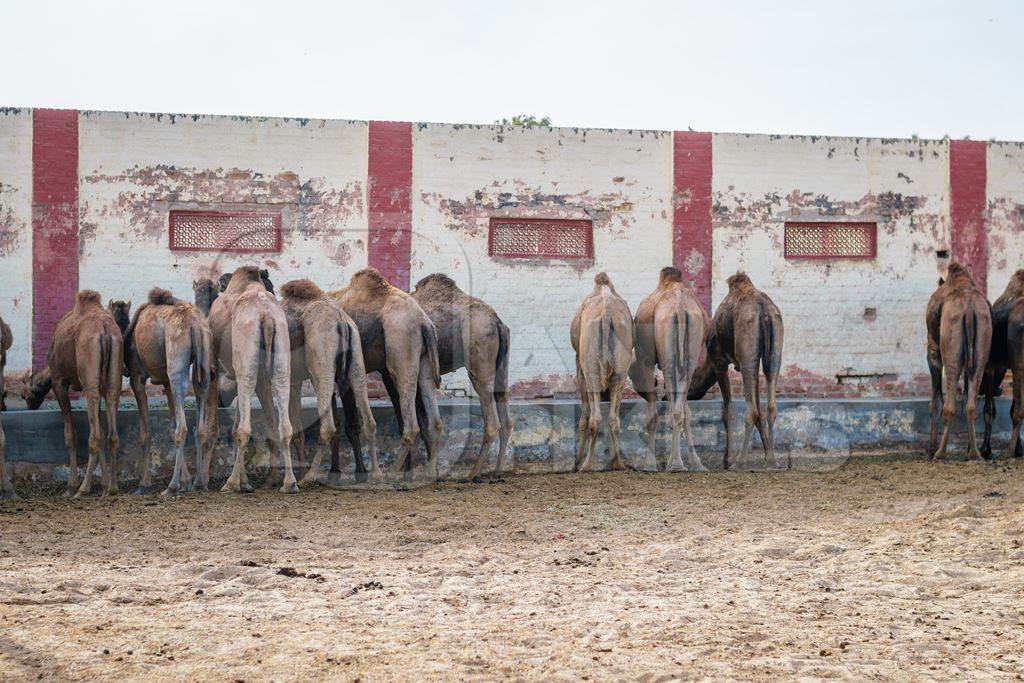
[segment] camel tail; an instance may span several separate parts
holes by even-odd
[[[197,383],[205,387],[212,379],[212,371],[210,354],[206,339],[202,329],[193,321],[189,331],[193,365],[193,376]]]
[[[498,348],[496,360],[494,394],[507,394],[508,388],[509,351],[510,349],[510,330],[503,324],[499,320],[497,324],[498,338]]]
[[[765,309],[763,303],[760,310],[759,323],[759,337],[758,352],[761,358],[762,367],[766,380],[772,376],[773,369],[777,371],[777,368],[773,368],[776,340],[774,325],[772,318]]]
[[[261,318],[261,328],[260,326],[262,360],[264,365],[265,376],[269,379],[273,376],[273,348],[276,335],[274,321],[270,316],[265,314]]]
[[[426,351],[429,356],[433,378],[436,387],[440,389],[441,383],[440,370],[437,344],[437,337],[436,330],[432,324],[428,322],[421,325],[421,331],[423,343]]]
[[[681,326],[678,314],[673,314],[673,325],[674,345],[676,353],[676,357],[675,362],[671,364],[675,375],[676,376],[673,391],[676,391],[682,382],[689,376],[690,362],[686,346],[690,324],[690,316],[689,311],[684,311],[682,324]]]
[[[348,376],[348,371],[352,361],[354,338],[347,323],[341,321],[337,322],[338,346],[336,360],[336,382],[340,381]]]
[[[110,380],[111,374],[112,351],[113,337],[109,334],[105,332],[100,335],[99,341],[100,361],[99,368],[100,386],[107,386]],[[119,379],[121,375],[120,368],[117,373]]]
[[[961,354],[965,380],[968,380],[973,377],[977,369],[976,364],[976,339],[977,317],[976,313],[972,311],[970,315],[970,321],[965,313],[961,320],[963,333],[961,342],[962,346]]]

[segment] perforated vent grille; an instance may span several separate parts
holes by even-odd
[[[806,223],[786,222],[785,227],[785,257],[797,259],[867,259],[874,258],[877,252],[875,223]]]
[[[593,254],[593,228],[591,220],[532,219],[492,218],[490,222],[489,253],[493,256],[513,258],[539,258],[570,259],[591,258]]]
[[[170,249],[174,251],[201,251],[253,253],[264,252],[277,252],[281,250],[281,217],[279,213],[270,211],[191,211],[175,210],[170,212]]]

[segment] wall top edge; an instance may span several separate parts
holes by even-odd
[[[356,119],[253,115],[150,112],[88,109],[78,111],[84,117],[115,115],[130,118],[148,118],[174,125],[179,121],[228,120],[244,123],[263,123],[274,122],[295,123],[300,126],[321,125],[329,122],[358,125],[367,125],[369,121]],[[765,133],[710,131],[713,136],[720,138],[747,138],[774,141],[788,140],[816,142],[837,142],[896,144],[916,143],[924,147],[935,145],[947,145],[951,139],[854,136],[784,133]],[[574,126],[546,126],[548,132],[571,133],[584,136],[589,132],[620,133],[642,136],[669,136],[676,132],[687,132],[652,129],[614,128]],[[421,131],[433,128],[445,128],[453,130],[526,131],[526,127],[497,124],[426,122],[399,122],[414,125]],[[0,116],[15,116],[32,112],[32,107],[0,106]],[[1024,149],[1024,141],[990,139],[986,142],[991,145]]]

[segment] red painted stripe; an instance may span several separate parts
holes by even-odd
[[[689,277],[699,301],[710,311],[711,303],[712,241],[712,134],[704,132],[676,131],[674,135],[673,204],[673,264]]]
[[[370,121],[369,126],[368,192],[368,208],[369,230],[368,259],[369,265],[376,268],[393,284],[407,291],[410,283],[410,271],[412,228],[411,193],[412,189],[412,124],[407,122],[390,122]]]
[[[987,292],[987,272],[988,266],[986,210],[987,156],[987,143],[982,141],[954,140],[950,142],[950,158],[949,163],[951,214],[951,240],[952,256],[970,269],[976,284],[983,292]]]
[[[33,117],[33,366],[38,369],[44,364],[49,344],[58,321],[73,305],[78,286],[78,112],[74,110],[34,109]]]

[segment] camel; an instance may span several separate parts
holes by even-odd
[[[427,425],[427,477],[438,478],[437,451],[438,440],[443,428],[435,393],[440,384],[437,333],[433,323],[413,297],[391,284],[374,268],[367,268],[356,273],[345,288],[329,293],[358,326],[366,372],[379,371],[391,399],[402,434],[399,454],[395,463],[395,471],[402,471],[407,463],[411,469],[412,451],[420,431],[418,421]],[[343,397],[346,420],[346,435],[352,446],[358,474],[366,471],[360,455],[359,429],[354,402]],[[336,456],[332,452],[332,470],[336,469]]]
[[[10,328],[1,317],[0,320],[0,412],[6,411],[6,387],[4,379],[4,373],[6,362],[6,355],[13,342],[13,336]],[[6,443],[2,423],[0,423],[0,500],[18,500],[12,483],[10,473],[7,467],[5,458],[6,454]]]
[[[465,294],[447,274],[435,273],[420,280],[411,294],[433,323],[437,331],[439,364],[442,375],[465,367],[479,399],[484,423],[484,432],[478,456],[469,476],[470,480],[478,482],[492,442],[497,436],[499,443],[495,474],[500,477],[504,459],[513,425],[508,413],[508,360],[510,337],[508,329],[490,306],[478,298]],[[513,453],[512,471],[517,467]]]
[[[281,287],[282,303],[288,322],[292,354],[291,371],[290,416],[293,425],[301,425],[301,393],[303,382],[309,378],[316,394],[320,429],[320,443],[310,467],[298,484],[302,487],[316,483],[325,450],[336,438],[333,398],[334,391],[354,402],[359,416],[361,433],[365,435],[371,462],[370,477],[376,481],[383,478],[378,461],[376,443],[376,424],[371,411],[367,391],[367,383],[358,328],[338,304],[310,280],[299,279],[287,283]],[[305,437],[302,428],[296,428],[293,437],[300,465],[304,462]]]
[[[75,306],[59,320],[50,344],[44,368],[36,374],[26,374],[23,396],[30,409],[38,409],[48,391],[52,390],[60,406],[64,423],[64,436],[69,455],[67,495],[81,496],[91,492],[93,472],[98,461],[101,471],[102,496],[113,495],[118,492],[116,477],[116,458],[119,441],[117,430],[117,410],[122,383],[123,355],[122,333],[109,311],[103,308],[98,291],[84,290],[77,293]],[[82,391],[86,397],[89,426],[89,457],[84,478],[79,482],[77,455],[77,437],[73,423],[69,390]],[[106,401],[107,431],[105,449],[103,431],[100,420],[100,400]]]
[[[672,451],[665,471],[706,471],[695,450],[690,428],[689,410],[686,402],[690,383],[709,329],[709,317],[682,278],[682,273],[674,266],[661,269],[658,287],[640,303],[635,316],[635,359],[629,372],[635,389],[646,401],[646,426],[648,433],[648,453],[643,470],[656,471],[655,440],[658,416],[655,377],[655,365],[663,371],[672,424]],[[686,466],[682,461],[680,451],[680,431],[685,436],[688,445]]]
[[[926,309],[927,345],[927,356],[932,382],[932,421],[929,454],[932,458],[945,458],[951,424],[956,412],[956,395],[958,382],[962,374],[964,381],[965,405],[968,427],[968,458],[981,458],[976,442],[975,427],[977,398],[988,360],[992,339],[992,319],[990,307],[984,295],[975,285],[969,271],[958,262],[950,262],[947,277],[931,296]],[[943,427],[941,440],[936,447],[939,414],[940,408]]]
[[[996,416],[995,398],[1000,394],[1000,386],[1008,369],[1012,371],[1015,377],[1019,373],[1024,375],[1024,357],[1020,356],[1024,348],[1024,340],[1020,336],[1024,330],[1020,323],[1024,320],[1024,268],[1013,273],[1003,293],[992,305],[992,343],[981,391],[985,395],[984,412],[984,436],[980,451],[983,457],[992,457],[991,440],[992,425]],[[1011,440],[1007,457],[1021,457],[1024,453],[1019,437],[1019,430],[1015,421],[1014,436]],[[1012,391],[1013,402],[1010,418],[1016,420],[1015,415],[1019,409],[1018,388],[1015,380]]]
[[[164,387],[172,422],[175,448],[175,462],[172,478],[163,493],[164,497],[177,495],[180,489],[191,487],[192,481],[184,456],[184,443],[188,433],[184,405],[190,371],[196,401],[197,425],[195,440],[197,455],[197,473],[203,469],[204,446],[207,442],[206,398],[213,371],[211,332],[204,315],[191,303],[177,299],[167,290],[155,288],[150,291],[147,302],[137,310],[129,325],[124,328],[125,372],[138,405],[140,426],[139,439],[143,454],[141,478],[135,493],[147,493],[151,486],[151,465],[150,434],[146,388],[147,380]]]
[[[634,329],[631,312],[625,301],[620,297],[606,274],[602,272],[595,276],[595,287],[578,308],[571,322],[570,333],[572,347],[576,353],[577,383],[581,398],[582,408],[578,431],[577,471],[590,471],[596,468],[595,447],[601,420],[600,402],[603,394],[607,394],[610,402],[608,425],[612,456],[611,469],[616,470],[624,469],[620,454],[620,423],[619,410],[632,359]]]
[[[209,316],[213,303],[218,297],[220,293],[219,285],[208,278],[201,278],[193,281],[194,304],[204,316]]]
[[[276,456],[272,455],[269,483],[277,483],[275,475],[277,462],[283,462],[284,470],[280,491],[286,493],[298,492],[290,454],[292,431],[288,408],[290,389],[290,349],[287,319],[281,306],[262,280],[260,270],[254,266],[244,266],[235,270],[222,294],[212,303],[208,320],[212,334],[213,350],[225,377],[236,382],[237,390],[234,435],[236,452],[232,471],[222,490],[226,492],[252,491],[245,469],[245,452],[251,433],[251,401],[254,390],[262,405]],[[206,458],[198,476],[196,487],[208,485],[210,458]],[[220,376],[215,373],[209,387],[208,400],[211,406],[215,404]]]
[[[765,465],[775,465],[773,430],[777,414],[776,389],[780,369],[783,340],[783,324],[780,311],[768,296],[756,289],[745,273],[739,272],[728,279],[729,292],[714,314],[706,346],[708,355],[694,373],[687,399],[692,400],[701,399],[715,382],[719,384],[723,400],[722,416],[726,440],[724,468],[729,470],[732,452],[730,431],[731,413],[731,395],[728,369],[732,364],[742,375],[745,401],[747,407],[741,461],[747,461],[753,431],[756,425],[763,444]],[[760,405],[759,364],[764,372],[767,394],[767,417]],[[792,465],[787,456],[787,467]]]

